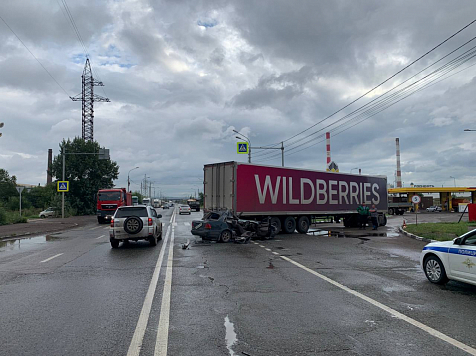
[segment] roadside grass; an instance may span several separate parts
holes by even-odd
[[[472,222],[473,223],[463,222],[458,223],[452,222],[443,222],[441,223],[422,223],[417,225],[413,224],[407,225],[406,231],[415,235],[426,238],[441,241],[446,241],[451,240],[473,229],[476,229],[476,223]]]
[[[5,225],[21,223],[27,223],[28,218],[38,218],[41,209],[37,209],[33,208],[22,210],[22,216],[20,216],[19,211],[14,211],[8,210],[4,208],[0,208],[0,225]]]

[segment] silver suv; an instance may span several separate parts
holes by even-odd
[[[163,216],[156,213],[155,209],[150,206],[142,205],[137,205],[135,206],[122,206],[117,209],[111,221],[110,234],[110,241],[112,248],[118,248],[120,241],[126,242],[130,240],[138,241],[139,240],[145,240],[149,241],[151,246],[157,246],[157,241],[162,239],[162,224],[159,219]]]

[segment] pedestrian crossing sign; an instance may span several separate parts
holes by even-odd
[[[249,146],[248,142],[237,142],[237,153],[240,154],[248,154],[249,152]]]
[[[58,181],[57,184],[57,191],[60,192],[69,192],[69,181]]]

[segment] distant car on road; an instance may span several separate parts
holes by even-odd
[[[420,257],[421,265],[426,276],[430,282],[437,284],[444,284],[450,280],[454,280],[476,285],[476,229],[475,229],[451,241],[433,242],[424,247]]]
[[[166,203],[165,202],[162,206],[163,209],[169,209],[169,205]]]
[[[228,220],[234,217],[229,211],[223,211],[221,212],[210,212],[205,215],[202,220],[193,220],[191,232],[193,235],[201,237],[204,240],[214,240],[220,242],[228,242],[232,240],[233,236],[233,232],[229,225]]]
[[[429,212],[441,212],[442,210],[442,208],[438,206],[431,206],[427,208],[426,211]]]
[[[49,207],[45,210],[40,212],[39,215],[40,218],[52,217],[56,216],[56,211],[53,207]]]
[[[142,205],[138,205],[136,206],[129,206],[119,207],[115,213],[111,221],[110,234],[110,241],[112,248],[118,248],[120,241],[127,241],[132,240],[136,241],[141,240],[145,240],[149,241],[151,246],[157,246],[157,241],[162,239],[162,224],[159,219],[163,216],[156,213],[155,209],[150,206]]]
[[[191,211],[190,206],[186,205],[180,205],[179,208],[179,215],[184,214],[191,214]]]

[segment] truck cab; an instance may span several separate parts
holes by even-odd
[[[98,191],[97,196],[97,215],[98,223],[104,223],[110,221],[117,209],[117,208],[121,206],[132,205],[132,194],[128,192],[125,188],[113,188],[111,189],[102,189]]]

